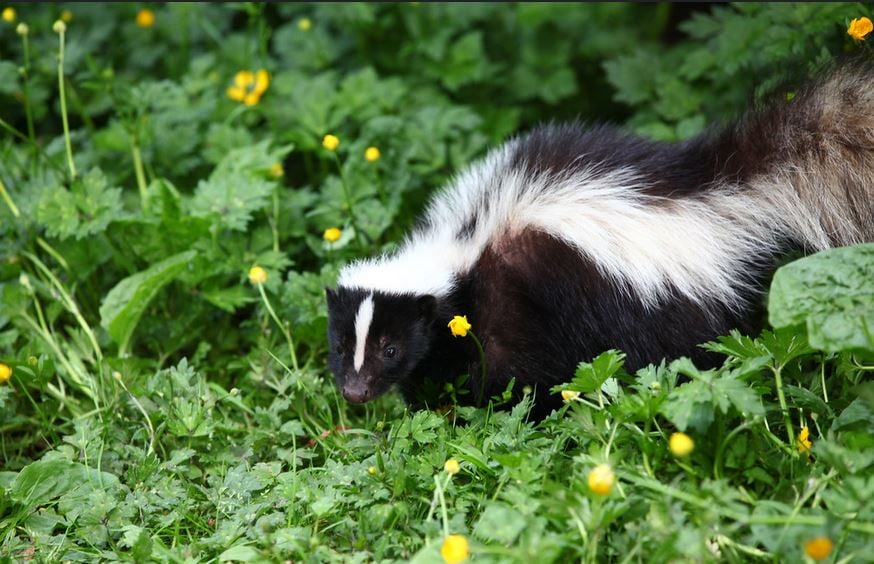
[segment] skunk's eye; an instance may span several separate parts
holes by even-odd
[[[336,344],[335,351],[337,355],[343,356],[344,352],[343,346],[338,344],[337,346]]]
[[[383,353],[385,358],[391,359],[395,356],[397,351],[395,347],[393,346],[389,346],[384,349]]]

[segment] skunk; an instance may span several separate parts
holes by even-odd
[[[441,386],[467,374],[468,399],[477,402],[503,391],[514,378],[516,395],[527,385],[535,390],[535,411],[544,415],[561,402],[548,388],[571,379],[577,364],[611,348],[623,350],[630,370],[667,358],[687,356],[703,366],[716,361],[697,345],[736,329],[754,331],[761,313],[764,289],[775,269],[787,256],[874,240],[874,66],[856,62],[838,66],[788,99],[748,114],[734,124],[676,144],[648,141],[607,126],[587,128],[580,124],[544,125],[499,147],[461,174],[431,201],[422,219],[395,253],[346,265],[340,272],[336,290],[326,289],[329,318],[329,364],[345,399],[356,404],[372,400],[397,385],[407,401],[416,405],[436,401],[426,382]],[[486,376],[481,382],[480,353],[471,338],[453,337],[446,325],[456,315],[466,315],[485,352]]]

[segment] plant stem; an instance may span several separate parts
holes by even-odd
[[[136,178],[141,201],[141,207],[145,210],[148,203],[148,197],[146,181],[144,172],[141,152],[138,140],[138,136],[135,133],[131,138],[131,150],[133,159]]]
[[[58,79],[62,119],[66,149],[68,164],[71,176],[71,179],[75,179],[77,174],[73,158],[68,118],[65,92],[64,63],[65,29],[59,30],[59,48],[58,71]]]
[[[484,351],[483,347],[480,341],[476,336],[472,330],[468,332],[474,341],[478,350],[481,370],[480,395],[480,402],[482,402],[485,392],[486,375],[487,374]]]
[[[796,437],[787,405],[783,389],[781,371],[783,366],[775,366],[772,368],[775,378],[775,383],[779,402],[787,431],[788,439],[789,439],[788,443],[790,447],[796,444]]]
[[[12,213],[16,218],[20,217],[20,212],[16,205],[8,193],[4,184],[1,177],[0,179],[0,195]]]
[[[271,305],[269,300],[267,297],[262,284],[256,284],[259,290],[263,302],[271,317],[278,326],[286,338],[292,362],[293,368],[298,371],[299,367],[293,341],[290,333],[285,326],[279,319]]]
[[[354,207],[350,192],[345,177],[339,157],[335,151],[332,151],[335,163],[337,167],[340,178],[346,204],[349,210],[350,219],[358,246],[361,253],[366,253],[366,248],[360,232],[359,225],[355,214]]]
[[[30,100],[30,88],[29,81],[30,61],[29,38],[28,34],[22,34],[22,38],[24,58],[23,77],[23,90],[25,111],[29,138],[32,144],[36,145],[35,136],[35,130],[33,122],[32,111]]]

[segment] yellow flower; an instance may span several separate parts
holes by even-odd
[[[248,70],[244,70],[237,72],[234,78],[233,83],[226,91],[229,98],[236,101],[241,102],[248,106],[253,106],[257,104],[270,85],[270,74],[264,69],[260,69],[254,73]]]
[[[322,144],[324,148],[330,151],[335,151],[340,143],[339,139],[337,136],[330,134],[326,134],[323,139]]]
[[[137,13],[136,18],[136,25],[142,28],[148,28],[153,26],[155,22],[155,15],[153,11],[148,9],[142,9]]]
[[[4,363],[0,363],[0,384],[7,382],[11,377],[13,371],[11,367]]]
[[[564,390],[560,393],[562,397],[565,402],[569,402],[574,400],[578,398],[580,394],[580,392],[569,390]]]
[[[62,34],[65,33],[66,29],[66,24],[61,20],[56,20],[53,24],[52,28],[54,32],[58,34]]]
[[[364,154],[365,158],[368,162],[373,162],[378,161],[381,155],[380,150],[376,147],[371,146],[366,149]]]
[[[469,556],[469,547],[467,539],[462,535],[455,534],[446,536],[440,550],[441,555],[447,564],[455,564],[465,561]]]
[[[613,488],[615,481],[615,474],[609,465],[605,464],[599,464],[594,469],[589,472],[587,479],[589,489],[594,493],[601,496],[606,496],[610,494]]]
[[[257,285],[262,284],[267,281],[268,276],[266,270],[259,266],[253,266],[248,273],[248,277],[251,283]]]
[[[807,426],[803,426],[797,438],[797,447],[799,452],[809,454],[813,442],[809,440],[809,429]]]
[[[811,558],[816,561],[825,560],[830,554],[833,548],[833,543],[831,539],[825,536],[821,536],[808,540],[804,545],[804,552]]]
[[[378,474],[378,470],[375,466],[372,466],[368,467],[367,471],[369,475],[374,476]]]
[[[472,326],[467,320],[466,316],[456,316],[447,324],[453,336],[459,337],[457,336],[465,337]]]
[[[460,470],[460,464],[456,459],[452,458],[446,461],[444,465],[444,471],[451,475],[457,474]]]
[[[70,10],[66,9],[62,11],[61,16],[61,20],[67,23],[71,22],[73,18],[73,14]]]
[[[847,30],[847,32],[853,39],[862,41],[870,33],[874,30],[874,25],[870,19],[866,17],[860,17],[852,20]],[[4,13],[4,20],[5,18],[5,11]]]
[[[298,29],[302,31],[307,31],[311,29],[312,25],[312,21],[308,18],[304,17],[299,19],[297,23]]]
[[[323,236],[324,240],[328,242],[333,243],[339,240],[343,232],[338,228],[332,227],[325,230]]]
[[[669,440],[669,448],[674,455],[680,457],[684,457],[690,454],[694,449],[694,440],[686,434],[681,432],[677,432],[672,434]]]
[[[270,171],[270,175],[274,178],[279,178],[284,175],[284,171],[282,163],[277,162],[271,165]]]
[[[13,7],[8,7],[2,10],[2,18],[5,22],[10,23],[16,21],[16,11]]]

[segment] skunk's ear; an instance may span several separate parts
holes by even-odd
[[[425,295],[417,298],[417,306],[421,317],[428,320],[433,319],[436,309],[437,301],[435,297],[431,295]]]

